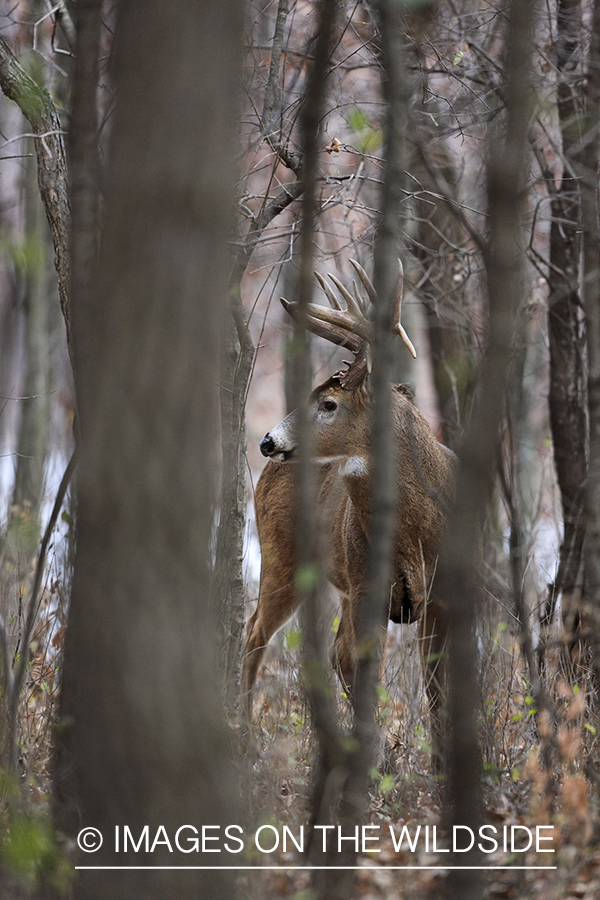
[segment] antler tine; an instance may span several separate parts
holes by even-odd
[[[354,297],[334,275],[328,274],[329,278],[347,304],[347,310],[343,309],[332,289],[321,275],[315,272],[318,281],[327,296],[332,308],[311,303],[307,305],[305,324],[309,330],[329,341],[346,347],[356,354],[363,355],[367,366],[369,354],[368,349],[371,339],[371,327],[368,314],[364,308],[365,300],[358,289],[357,284],[353,281]],[[416,350],[401,322],[401,311],[403,295],[403,265],[399,259],[398,282],[393,309],[392,328],[393,332],[399,334],[412,356],[416,358]],[[372,283],[362,266],[356,260],[350,260],[371,302],[376,302],[376,294]],[[299,320],[297,305],[281,298],[282,305],[294,319]]]
[[[364,340],[369,341],[370,337],[370,326],[367,320],[363,317],[353,317],[346,311],[328,308],[320,305],[309,303],[307,307],[309,318],[314,319],[345,329],[351,333]]]
[[[394,301],[393,318],[393,328],[395,332],[399,334],[414,359],[417,355],[416,350],[404,328],[401,324],[401,309],[403,297],[403,291],[404,279],[402,261],[398,259],[399,274],[398,279],[398,284],[396,294]]]
[[[320,285],[327,297],[332,307],[337,310],[342,310],[342,307],[334,293],[321,274],[315,271],[315,275]]]
[[[368,327],[368,322],[359,306],[352,295],[350,293],[334,275],[328,273],[328,276],[333,283],[335,285],[347,304],[348,312],[352,319],[366,327]]]
[[[354,268],[367,292],[368,295],[372,303],[376,303],[376,293],[374,287],[365,270],[356,260],[350,259],[349,261]]]
[[[339,322],[335,322],[325,319],[322,314],[328,315],[346,316],[345,313],[320,307],[309,303],[308,315],[304,323],[311,332],[331,342],[350,349],[353,353],[357,353],[364,343],[363,337],[350,330],[346,318]],[[280,298],[283,307],[295,321],[300,322],[297,304]],[[314,315],[315,310],[321,311],[322,315]]]
[[[369,315],[367,305],[367,301],[364,296],[360,292],[357,286],[356,281],[352,281],[354,295],[355,299],[363,314],[367,319]]]

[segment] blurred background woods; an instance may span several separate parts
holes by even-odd
[[[598,4],[588,0],[560,0],[532,9],[531,37],[509,30],[510,6],[491,0],[444,0],[411,4],[401,21],[408,122],[402,203],[402,251],[406,280],[403,322],[419,352],[415,362],[401,345],[395,351],[393,379],[409,385],[439,440],[460,453],[484,391],[481,380],[493,330],[493,304],[489,287],[495,224],[502,218],[490,189],[491,148],[501,148],[510,129],[512,41],[526,40],[530,83],[521,124],[521,182],[515,195],[511,242],[515,329],[503,361],[509,388],[496,411],[502,423],[488,464],[481,560],[472,598],[471,646],[477,678],[459,702],[471,708],[482,757],[484,806],[503,823],[560,822],[562,843],[583,855],[594,834],[599,765],[597,687],[600,644],[598,582],[598,307],[597,236]],[[77,520],[74,489],[62,507],[45,562],[34,629],[27,634],[26,618],[39,544],[73,448],[73,381],[65,325],[65,273],[54,266],[57,232],[49,227],[38,189],[33,127],[10,96],[6,66],[13,53],[26,73],[49,93],[60,129],[70,142],[77,21],[71,3],[22,0],[3,5],[0,116],[0,517],[2,521],[0,595],[4,687],[2,699],[4,765],[15,758],[33,805],[47,794]],[[219,623],[220,670],[228,714],[235,717],[244,626],[258,593],[259,552],[251,496],[263,462],[257,449],[261,438],[292,406],[303,339],[277,302],[280,295],[294,300],[298,291],[307,145],[302,123],[318,41],[318,4],[303,0],[247,0],[238,125],[223,139],[236,155],[238,181],[230,207],[236,233],[230,245],[229,283],[212,298],[223,322],[218,363],[220,459],[210,469],[220,486],[211,513],[212,608]],[[352,284],[351,257],[370,271],[380,218],[387,116],[379,3],[338,3],[328,60],[317,151],[312,252],[315,268]],[[301,626],[294,620],[274,640],[259,678],[256,702],[258,759],[247,769],[250,820],[306,821],[313,747],[306,702],[297,674]],[[439,820],[439,783],[428,774],[429,726],[413,626],[389,626],[377,722],[388,739],[388,764],[370,785],[369,815]],[[110,65],[118,3],[100,3],[96,77],[97,129],[82,163],[73,148],[70,162],[85,182],[86,165],[98,165],[94,200],[101,223],[106,213],[106,170],[115,118],[115,76]],[[347,353],[312,338],[313,385],[337,370]],[[8,701],[26,642],[30,651],[18,707]],[[333,637],[337,613],[333,600],[323,611],[322,635]],[[334,685],[336,715],[347,728],[351,713]],[[304,887],[290,874],[277,886],[284,895]],[[567,864],[558,873],[565,891],[571,875]],[[589,863],[583,880],[598,879],[598,869]]]

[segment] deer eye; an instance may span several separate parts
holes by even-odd
[[[337,403],[330,399],[322,401],[321,406],[322,410],[329,412],[334,412],[337,408]]]

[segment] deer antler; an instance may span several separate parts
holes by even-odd
[[[306,326],[311,332],[331,342],[348,348],[358,357],[366,359],[368,347],[371,341],[371,324],[367,311],[367,304],[353,281],[354,297],[333,274],[327,275],[347,305],[345,311],[331,287],[317,271],[316,276],[331,305],[332,309],[312,303],[308,303]],[[403,269],[402,264],[399,259],[399,274],[393,312],[393,332],[399,334],[413,357],[416,358],[416,351],[400,321],[403,290]],[[371,304],[376,302],[377,296],[372,283],[362,266],[356,260],[349,260],[356,272]],[[281,298],[281,303],[294,320],[299,320],[297,304]]]
[[[394,300],[392,326],[393,332],[399,334],[413,357],[416,358],[416,350],[404,328],[401,323],[401,311],[403,295],[403,289],[404,279],[402,261],[398,259],[399,272],[396,293]],[[372,303],[375,303],[377,296],[373,285],[365,271],[357,261],[350,259],[350,262],[356,271],[363,284]]]

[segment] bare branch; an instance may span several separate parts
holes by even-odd
[[[290,7],[290,0],[280,0],[277,11],[275,29],[272,43],[269,76],[265,90],[264,97],[262,121],[263,133],[269,141],[274,137],[275,127],[275,108],[280,102],[281,92],[280,88],[279,75],[284,34],[285,27]]]

